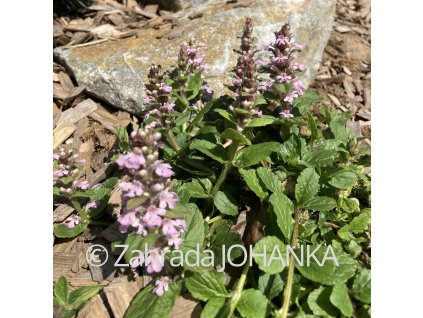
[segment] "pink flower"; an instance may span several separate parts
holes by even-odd
[[[176,104],[170,103],[166,103],[162,106],[162,110],[163,109],[167,112],[171,112],[173,109],[175,105]]]
[[[263,90],[267,91],[273,86],[274,82],[274,80],[270,80],[266,81],[262,87]]]
[[[154,192],[158,192],[163,190],[164,189],[164,185],[160,183],[155,183],[157,184],[153,184],[151,187],[151,190]]]
[[[138,257],[134,257],[130,259],[129,264],[132,267],[130,268],[135,268],[140,266],[144,263],[145,259],[143,254],[142,253],[138,253],[139,255]]]
[[[168,86],[163,83],[160,83],[160,89],[165,93],[170,93],[172,91],[172,87]]]
[[[133,182],[120,182],[119,184],[119,188],[126,192],[124,193],[125,197],[131,198],[142,195],[144,191],[144,187],[139,181],[135,180],[131,181]]]
[[[280,38],[277,38],[275,43],[278,45],[283,45],[287,44],[286,38],[282,37],[278,37]]]
[[[74,184],[75,187],[85,190],[89,188],[89,186],[90,186],[88,181],[75,181]]]
[[[168,235],[176,235],[179,233],[177,229],[177,225],[174,220],[169,219],[165,219],[163,222],[162,230],[163,234]]]
[[[142,219],[148,227],[152,228],[154,227],[158,227],[162,225],[162,219],[160,215],[154,212],[148,211],[144,214],[144,215]]]
[[[84,210],[87,211],[90,209],[95,208],[99,207],[98,206],[99,200],[93,200],[95,201],[91,201],[87,203]]]
[[[233,81],[233,85],[237,87],[241,86],[242,82],[243,81],[239,78],[234,78]]]
[[[272,62],[277,63],[282,63],[284,62],[289,58],[285,56],[276,56],[278,57],[273,57],[272,60]]]
[[[295,72],[295,70],[304,71],[305,69],[305,65],[303,64],[298,63],[294,63],[292,67]]]
[[[128,228],[134,224],[140,223],[139,222],[137,218],[136,213],[137,212],[129,212],[119,215],[118,219],[117,220],[119,224],[119,229],[121,233],[123,233],[127,232]]]
[[[154,293],[156,293],[156,295],[161,296],[165,293],[164,292],[168,290],[168,286],[170,281],[169,277],[165,276],[163,277],[162,277],[158,280],[155,283],[156,287],[153,290]]]
[[[300,79],[295,79],[292,83],[293,85],[292,86],[294,90],[301,91],[301,92],[304,91],[305,87],[303,83]]]
[[[299,50],[303,50],[305,47],[305,45],[294,43],[292,46],[293,49]]]
[[[289,110],[285,110],[283,111],[279,114],[283,116],[282,117],[286,118],[290,118],[294,117],[290,112]]]
[[[262,111],[260,110],[255,109],[251,109],[250,111],[252,115],[256,115],[258,117],[263,117]]]
[[[144,98],[143,101],[145,104],[148,104],[155,101],[155,98],[153,98],[148,96]]]
[[[177,203],[179,202],[179,198],[176,193],[172,192],[164,191],[159,196],[160,204],[159,202],[159,207],[162,208],[166,208],[166,205],[171,209],[175,208]]]
[[[59,169],[55,171],[54,171],[53,175],[57,177],[61,177],[65,175],[68,175],[69,173],[69,171],[63,168],[61,168]]]
[[[72,216],[67,218],[65,222],[66,222],[66,226],[69,228],[74,228],[75,226],[75,225],[79,224],[80,220],[80,217],[78,215],[74,215]]]
[[[213,90],[209,85],[205,84],[201,87],[206,91],[207,94],[212,94],[213,92]]]
[[[159,253],[158,249],[157,248],[149,252],[147,259],[147,263],[146,261],[147,268],[147,272],[150,274],[154,272],[159,273],[162,269],[164,265],[164,259],[163,255]]]
[[[159,176],[167,178],[172,176],[174,173],[170,164],[164,163],[161,161],[157,161],[154,165],[155,173]]]
[[[185,232],[187,230],[186,223],[184,219],[177,219],[176,218],[175,223],[179,228],[180,233],[181,232]]]
[[[292,79],[292,77],[285,74],[284,75],[280,75],[276,76],[276,81],[280,83],[283,83],[288,81]]]
[[[182,239],[177,235],[169,235],[171,236],[167,236],[167,238],[169,246],[174,246],[175,249],[179,249],[180,245],[183,243],[183,239]]]
[[[285,101],[289,103],[292,103],[294,99],[298,97],[298,94],[294,93],[289,93],[285,96],[284,101]]]
[[[147,208],[147,212],[156,214],[162,216],[164,216],[166,214],[166,210],[162,208],[159,208],[153,205],[151,205]]]
[[[147,236],[148,234],[148,232],[143,224],[140,223],[136,232],[139,235],[143,236]]]
[[[141,153],[137,153],[133,152],[126,155],[120,156],[116,161],[119,166],[120,167],[124,167],[128,169],[134,169],[138,170],[145,162],[145,158],[144,157]]]
[[[60,155],[56,153],[53,154],[53,159],[55,160],[59,160],[60,159]]]

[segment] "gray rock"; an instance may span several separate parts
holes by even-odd
[[[147,77],[148,70],[152,63],[159,64],[166,68],[176,63],[179,43],[193,37],[208,44],[204,50],[206,62],[211,66],[207,81],[217,94],[228,92],[223,84],[230,81],[229,72],[236,63],[236,55],[232,50],[240,45],[237,36],[241,34],[243,24],[246,17],[251,17],[255,26],[255,35],[258,39],[259,45],[272,42],[274,38],[273,32],[279,29],[284,22],[289,22],[298,42],[306,45],[306,49],[299,54],[299,61],[307,66],[307,70],[303,76],[304,83],[309,84],[317,72],[324,48],[329,38],[333,23],[336,0],[269,0],[253,1],[250,6],[234,8],[214,0],[192,9],[204,11],[203,18],[191,20],[186,17],[194,11],[187,10],[180,24],[184,28],[181,36],[171,40],[163,38],[159,40],[155,37],[160,30],[150,29],[145,30],[141,37],[107,42],[95,45],[71,49],[59,48],[54,50],[55,58],[67,67],[74,76],[79,85],[85,86],[88,92],[118,108],[139,115],[145,108],[143,104],[143,84]]]

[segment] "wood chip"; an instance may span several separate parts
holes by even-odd
[[[55,149],[61,145],[64,141],[70,137],[75,130],[76,129],[76,125],[72,124],[59,124],[61,125],[57,125],[53,132],[53,149]]]
[[[66,252],[58,253],[60,252],[57,252],[53,253],[53,281],[55,281],[61,276],[67,276],[70,271],[71,273],[71,270],[73,266],[78,260],[79,253],[75,252]]]
[[[198,12],[194,12],[189,15],[188,18],[192,20],[195,19],[199,18],[203,16],[203,12],[201,11],[196,11]]]
[[[83,118],[89,115],[98,109],[98,107],[97,103],[96,103],[90,99],[86,99],[77,105],[76,107],[70,108],[62,113],[60,118],[57,124],[58,126],[62,124],[74,124],[76,123]]]
[[[63,88],[61,84],[57,83],[53,83],[53,98],[61,100],[63,100],[67,97],[69,93]]]
[[[343,70],[347,75],[351,76],[352,74],[352,72],[345,66],[343,66]]]
[[[91,274],[89,270],[81,270],[78,274],[72,277],[68,277],[68,284],[74,287],[93,286],[99,286],[97,285],[106,286],[110,284],[110,282],[108,281],[103,281],[99,283],[92,280]]]
[[[203,309],[200,303],[189,296],[191,295],[185,294],[184,296],[180,297],[178,297],[172,310],[170,314],[169,313],[169,318],[199,318]]]
[[[55,223],[62,222],[69,216],[73,213],[74,209],[74,208],[66,204],[60,204],[53,212],[53,222]]]
[[[357,115],[357,116],[367,120],[370,121],[371,119],[371,115],[372,114],[363,112],[359,112],[355,114]]]
[[[79,149],[78,157],[80,160],[83,159],[85,160],[84,167],[86,178],[89,178],[93,173],[93,171],[91,167],[91,161],[92,155],[94,151],[94,142],[92,138],[89,138],[88,140],[82,143]]]
[[[184,32],[184,28],[182,27],[177,27],[175,28],[174,28],[170,34],[169,34],[167,38],[170,40],[180,37],[183,33]]]
[[[88,181],[91,187],[106,179],[108,175],[109,175],[116,169],[117,165],[112,163],[113,164],[107,164],[105,165],[99,170],[95,173],[89,176]]]
[[[134,281],[128,281],[127,277],[120,278],[115,279],[112,283],[103,289],[105,295],[112,311],[115,317],[123,317],[129,305],[134,297],[140,290],[143,285],[142,279],[138,278]]]
[[[123,126],[125,127],[129,124],[130,120],[122,120],[112,114],[102,107],[103,106],[98,105],[98,107],[96,111],[93,112],[88,116],[93,119],[97,121],[102,124],[105,128],[114,133],[116,128],[119,126]]]
[[[157,14],[159,7],[159,5],[157,4],[149,4],[151,5],[147,5],[142,9],[146,12],[153,13],[153,14]]]
[[[79,311],[77,315],[78,318],[110,318],[109,314],[102,300],[100,295],[96,295],[95,297],[91,298],[85,306],[80,310]]]
[[[58,239],[53,248],[53,253],[60,253],[71,252],[71,251],[73,247],[77,242],[77,237],[70,239]]]
[[[74,152],[74,153],[78,153],[81,145],[82,143],[81,137],[82,137],[89,126],[89,119],[86,117],[78,121],[74,135],[74,141],[72,144],[72,148]]]
[[[346,77],[343,81],[343,85],[348,97],[348,98],[353,99],[355,95],[354,94],[354,88],[352,80],[350,77]]]
[[[341,25],[338,26],[337,27],[336,25],[335,30],[341,33],[350,32],[351,30],[352,29],[347,26]]]
[[[120,31],[116,29],[116,27],[110,24],[103,24],[101,25],[96,27],[90,30],[90,33],[95,36],[101,39],[117,38],[119,36],[120,32]]]
[[[371,92],[369,88],[364,88],[364,95],[365,107],[370,110],[371,108]]]
[[[101,232],[102,237],[106,239],[110,242],[112,242],[123,239],[126,236],[122,234],[119,229],[119,224],[116,222],[107,227],[102,233]]]
[[[330,99],[336,106],[340,107],[341,105],[341,104],[338,98],[331,94],[327,94]]]
[[[75,87],[72,91],[71,90],[68,94],[64,99],[63,102],[64,104],[68,104],[69,103],[85,91],[85,86],[77,86],[79,87]]]

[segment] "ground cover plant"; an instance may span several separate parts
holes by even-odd
[[[80,178],[82,167],[77,155],[60,148],[54,155],[54,195],[74,206],[76,213],[53,229],[57,237],[76,237],[91,225],[108,225],[112,221],[106,210],[112,189],[117,185],[122,189],[122,209],[116,221],[125,237],[110,246],[116,255],[133,270],[153,276],[154,280],[136,295],[124,317],[167,317],[177,297],[186,292],[203,304],[202,317],[370,317],[370,179],[364,169],[370,165],[369,148],[345,128],[349,115],[320,105],[320,96],[306,89],[300,78],[306,67],[296,61],[298,52],[308,49],[295,41],[288,24],[276,31],[274,42],[259,48],[253,35],[253,20],[246,19],[231,82],[226,84],[231,94],[216,96],[207,83],[208,68],[201,50],[206,44],[191,40],[181,43],[179,56],[175,58],[175,67],[165,70],[159,65],[153,65],[149,72],[144,101],[147,108],[141,127],[132,131],[118,130],[119,147],[112,160],[121,170],[120,180],[115,177],[93,186]],[[55,287],[55,298],[72,315],[81,307],[66,299],[66,281],[61,280]],[[92,290],[89,296],[93,296],[100,290]]]

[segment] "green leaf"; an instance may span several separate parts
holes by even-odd
[[[239,169],[239,171],[250,190],[252,190],[259,198],[263,199],[267,197],[268,195],[264,186],[258,177],[255,169]]]
[[[222,191],[218,191],[214,197],[213,200],[214,200],[214,204],[219,211],[223,214],[234,216],[238,214],[238,207],[236,202],[234,198],[228,194]]]
[[[244,136],[244,135],[237,131],[231,128],[227,128],[221,135],[222,138],[239,141],[242,144],[251,145],[251,141]]]
[[[335,139],[339,140],[345,143],[348,139],[348,134],[345,126],[348,119],[348,114],[341,114],[337,113],[335,115],[330,122],[329,126],[332,132],[335,137]]]
[[[336,201],[332,198],[324,196],[318,196],[310,199],[302,204],[303,208],[312,210],[317,211],[326,212],[324,211],[329,211],[335,208],[337,205]]]
[[[264,318],[268,316],[269,311],[267,298],[258,290],[252,289],[247,289],[242,292],[241,297],[238,303],[236,308],[242,317],[247,318]]]
[[[180,293],[181,289],[181,281],[169,283],[169,288],[162,296],[158,296],[153,292],[153,288],[154,288],[151,284],[141,290],[135,297],[132,301],[123,318],[138,318],[142,317],[155,318],[160,318],[167,317],[172,309],[176,300]]]
[[[306,90],[303,95],[297,98],[293,101],[293,106],[298,108],[301,114],[304,115],[306,114],[308,110],[310,105],[316,103],[320,102],[322,99],[320,96],[313,91],[309,90]]]
[[[75,317],[75,316],[77,312],[77,310],[72,309],[68,309],[64,308],[60,311],[60,317],[63,318],[70,318]]]
[[[203,81],[201,77],[201,72],[198,72],[194,75],[196,76],[189,77],[187,84],[187,87],[186,98],[188,101],[195,98],[198,94],[202,88],[202,83]]]
[[[101,187],[105,188],[112,189],[117,185],[119,179],[116,177],[111,177],[104,181],[101,185]]]
[[[197,150],[208,156],[213,159],[221,163],[223,163],[227,160],[226,157],[226,152],[224,148],[223,147],[206,140],[196,139],[190,144],[190,149],[193,150]]]
[[[272,116],[266,115],[261,116],[263,117],[257,118],[252,118],[246,126],[247,127],[261,127],[273,124],[276,120],[276,118]]]
[[[215,259],[215,264],[222,264],[222,253],[223,245],[225,248],[226,256],[228,256],[229,249],[234,245],[239,245],[243,246],[243,242],[239,233],[227,232],[225,233],[219,233],[212,236],[210,250],[214,251]],[[235,260],[239,256],[243,255],[243,250],[239,247],[235,247],[231,250],[230,255],[231,261]],[[225,262],[229,261],[228,257],[226,257]]]
[[[279,190],[271,195],[269,199],[277,218],[277,223],[282,232],[287,240],[290,240],[293,230],[294,220],[292,216],[294,210],[294,206],[291,200]]]
[[[282,187],[282,183],[279,177],[273,172],[269,168],[259,167],[256,171],[262,181],[263,182],[267,189],[273,192],[281,191]]]
[[[64,224],[59,224],[54,226],[54,235],[59,238],[71,238],[77,236],[82,233],[84,232],[88,225],[87,223],[79,223],[73,228],[69,228]]]
[[[330,302],[339,309],[344,316],[351,317],[353,313],[353,307],[350,299],[348,294],[348,290],[347,286],[343,283],[338,283],[333,286],[333,289],[331,294],[330,295]]]
[[[319,182],[319,176],[313,168],[305,168],[301,173],[297,180],[297,182],[295,190],[295,194],[296,198],[300,205],[301,205],[310,200],[318,193],[320,187]]]
[[[307,113],[307,121],[311,131],[311,138],[315,140],[316,139],[318,138],[318,130],[316,122],[311,112],[309,110]]]
[[[69,296],[69,304],[71,304],[73,308],[73,309],[77,310],[81,309],[88,300],[97,294],[102,290],[102,286],[86,286],[77,289],[71,292]]]
[[[370,304],[371,300],[371,274],[370,270],[364,269],[354,278],[354,280],[352,288],[352,296],[357,299],[365,303]]]
[[[66,278],[63,276],[61,276],[57,281],[54,286],[54,294],[60,305],[64,305],[68,303],[68,284]]]
[[[236,123],[236,121],[233,117],[232,113],[230,113],[227,111],[223,109],[214,109],[215,113],[216,112],[223,117],[233,123]]]
[[[351,240],[345,248],[350,254],[351,256],[355,258],[359,256],[360,255],[362,251],[362,247],[357,243],[355,241]]]
[[[304,158],[305,161],[312,166],[325,166],[330,165],[333,163],[333,159],[337,152],[336,150],[320,149],[321,150],[314,151],[307,154]]]
[[[362,213],[351,221],[350,226],[350,231],[356,234],[361,233],[367,229],[370,224],[370,214],[366,213]]]
[[[315,290],[310,293],[307,299],[307,302],[314,315],[321,317],[338,317],[340,311],[330,302],[330,298],[332,287],[323,287],[323,286]]]
[[[304,254],[303,263],[301,264],[297,262],[296,266],[298,270],[303,276],[312,281],[328,285],[332,285],[336,283],[344,283],[355,274],[356,266],[357,266],[355,260],[341,250],[333,248],[331,249],[327,246],[320,246],[320,248],[314,244],[301,247],[304,249]],[[337,261],[339,266],[335,266]],[[298,250],[297,255],[301,254]],[[333,258],[336,257],[336,262]]]
[[[209,112],[212,107],[214,103],[212,102],[208,102],[206,106],[199,111],[198,113],[190,123],[186,130],[187,132],[191,132],[193,128],[197,126],[197,124],[201,122],[204,117],[205,114]]]
[[[201,314],[200,318],[214,318],[219,317],[219,314],[222,315],[222,311],[224,311],[224,307],[226,300],[226,298],[220,297],[211,297],[205,306]],[[227,317],[228,313],[224,316],[222,317]]]
[[[328,183],[332,186],[339,189],[346,190],[347,190],[353,187],[357,179],[357,175],[355,173],[342,169],[327,176],[328,180],[329,179]]]
[[[339,201],[339,207],[343,209],[345,212],[350,213],[360,211],[359,200],[355,198],[340,198]]]
[[[244,148],[236,154],[235,165],[239,168],[245,168],[256,164],[263,160],[267,159],[267,158],[272,152],[276,152],[280,150],[280,144],[277,142],[266,142],[258,144],[249,146]]]
[[[197,179],[194,179],[190,182],[183,182],[179,189],[180,190],[186,190],[189,192],[189,196],[193,198],[207,198],[210,196],[209,195],[203,184]]]
[[[229,295],[224,286],[225,276],[224,272],[219,272],[209,271],[201,274],[189,271],[185,274],[186,280],[186,286],[187,288],[194,298],[204,301],[216,296],[221,297],[225,297]]]
[[[187,227],[187,232],[183,233],[182,237],[184,241],[181,246],[194,247],[198,244],[202,246],[205,236],[205,229],[204,222],[205,222],[201,213],[197,208],[187,217],[186,221]]]
[[[258,288],[267,298],[271,300],[272,299],[279,295],[282,291],[284,286],[284,282],[281,276],[281,274],[273,274],[265,273],[260,275],[258,282]]]
[[[273,236],[266,236],[256,243],[253,249],[254,254],[253,257],[255,261],[258,265],[261,270],[267,273],[272,274],[276,274],[282,272],[287,265],[286,252],[286,247],[277,237]]]

